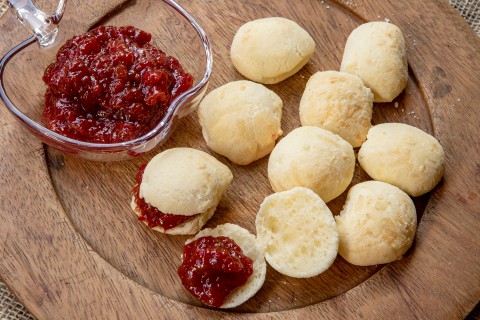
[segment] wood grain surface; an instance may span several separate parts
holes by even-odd
[[[181,3],[199,21],[209,36],[214,50],[214,71],[210,85],[210,90],[230,81],[242,79],[232,66],[229,57],[230,43],[238,27],[249,20],[270,16],[283,16],[298,22],[314,37],[317,47],[311,61],[297,74],[279,84],[270,86],[284,101],[282,128],[285,134],[299,126],[298,104],[308,78],[318,70],[338,70],[346,39],[351,31],[362,22],[388,19],[402,29],[407,42],[410,78],[406,89],[394,102],[374,105],[373,123],[394,122],[408,123],[436,136],[445,149],[447,166],[444,178],[430,194],[414,199],[420,219],[415,243],[402,260],[383,266],[359,267],[351,265],[339,256],[331,268],[319,276],[307,279],[296,279],[284,276],[268,267],[265,285],[251,300],[231,311],[220,311],[202,306],[183,289],[176,274],[182,245],[188,237],[168,236],[153,232],[137,221],[129,207],[130,193],[137,167],[165,148],[187,146],[213,153],[206,148],[195,113],[184,120],[165,145],[148,155],[131,161],[111,163],[90,162],[69,156],[43,145],[23,129],[3,107],[0,111],[0,179],[1,183],[0,204],[1,219],[0,228],[0,276],[32,313],[41,319],[148,319],[152,318],[183,319],[224,318],[301,319],[365,318],[372,319],[462,319],[480,299],[480,143],[480,40],[446,1],[371,1],[361,0],[340,2],[307,0],[301,1],[185,1]],[[213,154],[233,171],[234,181],[222,199],[214,217],[207,224],[208,228],[226,222],[236,223],[254,232],[255,214],[264,197],[272,193],[266,174],[267,157],[247,166],[234,165],[223,157]],[[64,24],[76,30],[86,29],[98,22],[122,24],[123,18],[118,14],[102,18],[123,1],[98,1],[69,1],[69,9],[73,12]],[[0,56],[29,35],[11,16],[0,19]],[[44,88],[25,83],[26,92],[35,92],[32,102],[38,103]],[[346,193],[328,204],[334,214],[338,214],[345,200]],[[128,10],[128,15],[137,16],[149,6],[134,7],[126,5],[119,11]],[[358,165],[352,184],[370,179]],[[17,71],[27,76],[33,67],[26,65]],[[138,24],[160,25],[163,20],[142,21]]]

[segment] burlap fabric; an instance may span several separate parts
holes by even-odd
[[[18,319],[25,320],[31,320],[36,319],[30,315],[28,311],[19,303],[4,284],[0,282],[0,319],[3,320],[20,320]]]
[[[0,320],[33,320],[35,319],[16,299],[4,284],[0,281]],[[457,10],[470,25],[476,33],[480,36],[480,0],[449,0],[450,4]],[[0,18],[7,7],[5,4],[7,0],[0,0]],[[478,315],[477,311],[473,312]]]
[[[480,0],[449,0],[450,4],[457,10],[470,25],[476,33],[480,36]]]

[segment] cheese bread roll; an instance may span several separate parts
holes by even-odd
[[[274,84],[283,81],[297,72],[306,64],[314,52],[315,46],[315,42],[308,32],[301,27],[296,23],[288,19],[280,17],[269,17],[248,22],[240,27],[234,37],[231,47],[231,60],[236,69],[244,76],[253,81],[265,84]]]
[[[317,193],[325,202],[329,202],[345,191],[352,179],[355,167],[355,158],[353,147],[339,136],[319,127],[311,126],[305,126],[293,130],[276,145],[270,156],[268,164],[268,177],[273,190],[277,192],[291,189],[298,186],[306,187]]]
[[[208,146],[214,151],[226,157],[235,164],[246,165],[265,156],[271,152],[278,137],[282,135],[281,122],[283,102],[279,96],[261,84],[243,80],[228,83],[214,90],[207,95],[200,104],[198,114],[203,136]]]
[[[339,216],[335,217],[340,238],[339,254],[346,260],[355,265],[365,266],[388,263],[402,258],[413,242],[416,230],[417,222],[416,210],[413,202],[408,195],[397,187],[378,181],[367,181],[353,186],[349,191],[345,205]]]
[[[354,74],[360,77],[368,88],[372,90],[374,97],[374,102],[390,102],[394,99],[403,91],[406,86],[408,78],[408,72],[406,48],[404,37],[400,29],[396,26],[390,23],[384,22],[369,22],[361,25],[354,30],[347,39],[341,64],[340,71]]]
[[[362,143],[366,140],[366,136],[371,124],[373,100],[373,95],[370,89],[367,88],[359,77],[348,73],[333,71],[316,72],[308,81],[300,102],[300,118],[302,126],[318,126],[337,134],[348,142],[354,147],[360,147]]]
[[[436,138],[415,127],[400,123],[385,123],[374,126],[369,130],[366,141],[358,152],[358,161],[367,174],[375,180],[382,181],[397,186],[408,194],[415,197],[425,194],[434,188],[442,178],[445,167],[445,155],[442,147]]]

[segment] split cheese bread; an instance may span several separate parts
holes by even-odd
[[[265,257],[268,263],[277,271],[288,276],[300,278],[313,277],[327,270],[333,263],[337,255],[339,240],[336,224],[333,215],[325,203],[319,196],[309,189],[301,187],[297,187],[290,190],[273,194],[265,198],[257,214],[255,221],[258,241],[265,251]]]
[[[257,242],[256,237],[247,230],[235,224],[228,223],[212,228],[207,228],[199,232],[193,239],[189,239],[186,243],[187,244],[196,239],[209,236],[216,237],[220,237],[221,236],[231,238],[242,250],[244,255],[252,259],[253,261],[253,272],[252,274],[244,285],[234,290],[226,299],[221,308],[233,308],[240,305],[255,295],[263,285],[266,275],[266,264],[263,252]]]

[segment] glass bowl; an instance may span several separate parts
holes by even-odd
[[[60,2],[57,12],[52,15],[47,15],[37,9],[29,0],[16,1],[10,0],[10,4],[21,21],[31,28],[35,35],[21,43],[7,53],[0,62],[0,97],[10,112],[28,129],[43,142],[55,148],[70,154],[90,160],[107,161],[125,160],[148,152],[166,141],[176,126],[179,120],[194,111],[205,93],[212,70],[213,61],[210,43],[204,31],[191,15],[173,0],[138,0],[110,11],[107,15],[82,26],[74,14],[78,9]],[[91,143],[72,139],[54,132],[46,128],[42,114],[46,87],[42,80],[43,73],[48,65],[55,61],[56,52],[65,41],[75,35],[81,34],[100,25],[133,26],[152,34],[152,43],[168,55],[175,57],[179,60],[183,68],[193,76],[194,80],[192,88],[175,98],[171,103],[164,117],[151,131],[140,137],[130,141],[115,143]],[[15,7],[15,2],[23,3],[23,8]]]

